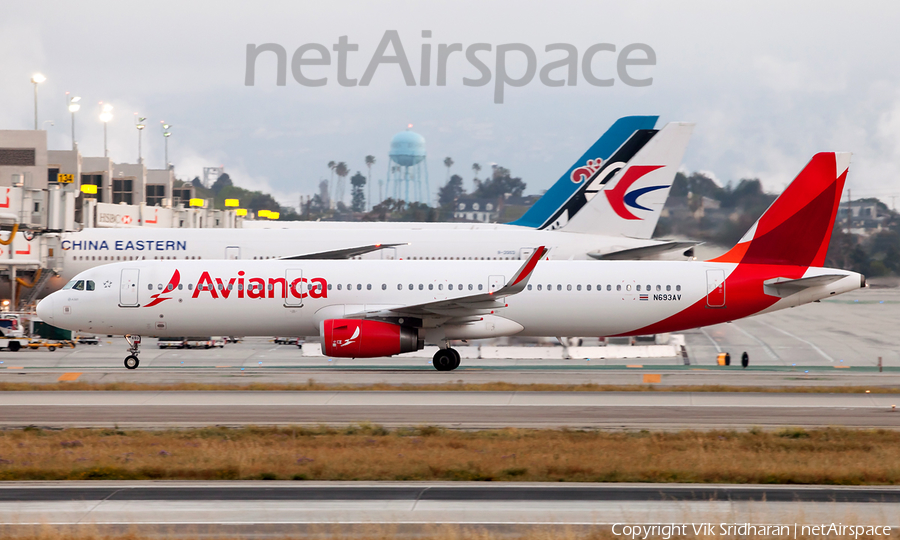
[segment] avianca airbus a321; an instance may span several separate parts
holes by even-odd
[[[460,364],[459,355],[449,346],[452,340],[513,336],[615,336],[668,332],[720,323],[807,303],[865,286],[865,277],[850,271],[822,268],[849,164],[850,154],[820,153],[815,157],[732,250],[711,261],[547,261],[543,245],[520,267],[516,261],[454,261],[280,260],[258,261],[131,261],[92,268],[76,276],[65,288],[48,296],[37,307],[38,316],[58,327],[109,334],[125,334],[132,346],[124,364],[131,369],[138,367],[139,334],[154,336],[207,335],[321,335],[326,356],[357,358],[387,356],[421,349],[426,343],[443,345],[433,359],[438,370],[452,370]]]

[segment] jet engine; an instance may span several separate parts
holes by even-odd
[[[349,319],[330,319],[322,322],[323,353],[328,356],[352,358],[363,358],[388,356],[424,349],[424,340],[419,339],[417,330],[396,324],[381,321]]]

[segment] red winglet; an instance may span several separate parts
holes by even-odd
[[[530,275],[536,266],[538,261],[545,255],[548,250],[543,246],[536,249],[527,263],[522,268],[510,284],[510,286],[514,286]]]

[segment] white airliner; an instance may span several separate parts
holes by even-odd
[[[823,153],[815,157],[732,250],[712,261],[546,261],[546,247],[537,245],[524,265],[507,261],[360,261],[356,260],[130,261],[100,266],[80,273],[62,290],[49,295],[37,307],[38,315],[50,324],[67,329],[108,334],[125,334],[132,346],[124,364],[131,369],[138,367],[139,336],[226,335],[321,335],[326,355],[355,358],[384,356],[419,350],[426,344],[444,345],[434,357],[434,367],[447,371],[459,366],[459,355],[449,346],[452,340],[510,336],[614,336],[669,332],[724,322],[807,303],[865,286],[864,276],[853,272],[822,268],[851,155]]]
[[[542,229],[510,224],[297,222],[302,229],[87,229],[74,233],[63,233],[61,242],[64,258],[62,272],[47,284],[47,291],[58,290],[75,275],[91,267],[116,261],[222,259],[230,260],[311,259],[502,260],[527,259],[537,244],[550,246],[553,259],[630,259],[653,258],[669,252],[687,250],[697,243],[650,240],[692,132],[694,124],[670,123],[661,130],[637,130],[605,161],[599,158],[571,172],[569,182],[579,185],[541,225]]]

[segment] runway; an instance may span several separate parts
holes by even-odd
[[[345,424],[365,421],[390,426],[429,424],[461,429],[516,427],[526,428],[699,429],[799,426],[806,427],[835,426],[900,429],[900,414],[891,407],[900,402],[899,394],[799,394],[675,392],[227,392],[140,392],[0,392],[0,426],[101,427],[113,426],[143,428],[233,425]]]
[[[682,523],[691,521],[780,523],[840,521],[900,526],[900,488],[888,487],[771,486],[652,484],[421,483],[291,482],[16,482],[0,484],[0,521],[4,525],[90,525],[182,528],[204,526],[204,531],[225,531],[268,524],[272,529],[249,528],[253,531],[291,531],[302,525],[361,524],[427,525],[438,524],[502,527],[546,525],[607,526],[614,523]]]

